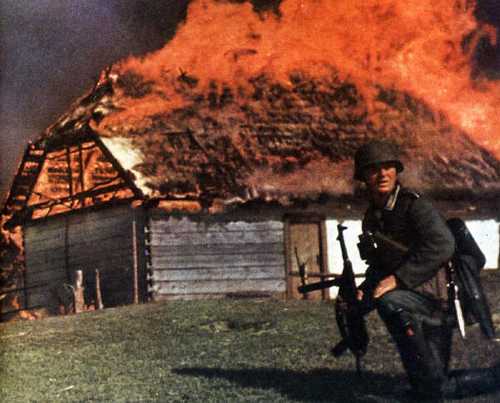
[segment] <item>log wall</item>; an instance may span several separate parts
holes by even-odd
[[[151,291],[153,299],[187,299],[220,297],[230,295],[270,295],[286,292],[284,242],[284,223],[278,220],[249,221],[225,218],[203,217],[172,217],[153,215],[149,221],[149,251],[150,255]]]
[[[92,302],[95,298],[95,269],[100,271],[102,293],[104,306],[111,306],[131,303],[133,299],[133,274],[132,221],[135,214],[139,222],[139,250],[143,249],[142,215],[126,206],[122,206],[72,214],[67,214],[33,222],[25,227],[25,256],[26,262],[25,285],[29,287],[40,285],[27,291],[27,306],[35,306],[42,305],[54,311],[69,291],[68,285],[73,284],[75,271],[83,270],[86,302]],[[141,280],[140,285],[145,295],[145,274],[141,267],[145,264],[144,259],[140,259]]]

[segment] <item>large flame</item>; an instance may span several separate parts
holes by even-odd
[[[480,25],[473,15],[475,3],[469,0],[283,0],[279,14],[256,14],[249,3],[239,4],[218,2],[207,0],[194,0],[189,8],[187,20],[179,29],[175,37],[162,49],[141,59],[131,58],[114,67],[120,75],[132,71],[152,83],[154,90],[130,111],[110,119],[132,122],[154,114],[172,109],[186,102],[175,89],[176,78],[182,73],[196,78],[198,87],[208,86],[211,81],[225,83],[234,88],[244,88],[249,78],[264,74],[287,85],[291,72],[299,70],[315,76],[330,74],[333,69],[356,83],[366,98],[369,106],[374,86],[378,84],[408,92],[447,117],[451,123],[463,129],[478,143],[500,157],[500,117],[500,85],[496,82],[471,80],[471,56],[475,44],[481,36],[489,35],[491,42],[496,40],[494,29]]]

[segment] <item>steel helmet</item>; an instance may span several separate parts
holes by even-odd
[[[390,162],[395,164],[398,173],[404,170],[404,167],[399,158],[399,153],[396,145],[390,142],[381,140],[373,140],[359,147],[355,154],[354,160],[355,162],[355,166],[354,179],[362,181],[364,180],[363,175],[364,170],[371,165]]]

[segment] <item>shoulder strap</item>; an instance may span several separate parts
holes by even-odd
[[[400,201],[399,202],[401,206],[401,208],[404,212],[406,214],[416,200],[420,198],[421,196],[420,194],[412,190],[405,188],[401,188],[398,197]]]

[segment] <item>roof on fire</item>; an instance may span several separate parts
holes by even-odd
[[[402,180],[410,186],[440,197],[463,195],[498,196],[500,189],[500,162],[491,154],[470,140],[465,133],[449,124],[445,118],[408,94],[378,87],[375,102],[368,103],[354,84],[336,77],[318,79],[299,73],[292,74],[288,85],[276,82],[265,76],[256,77],[246,88],[233,88],[213,82],[208,89],[198,88],[195,79],[183,73],[179,76],[176,90],[184,100],[178,107],[149,114],[140,111],[155,93],[154,85],[134,74],[119,76],[105,72],[92,90],[78,101],[36,141],[49,149],[77,141],[82,132],[97,135],[123,168],[128,171],[138,189],[148,198],[222,200],[227,203],[258,199],[280,201],[295,199],[313,199],[323,195],[335,197],[354,194],[355,188],[352,158],[357,147],[371,138],[391,139],[400,146],[406,168]],[[143,117],[129,119],[134,112]]]

